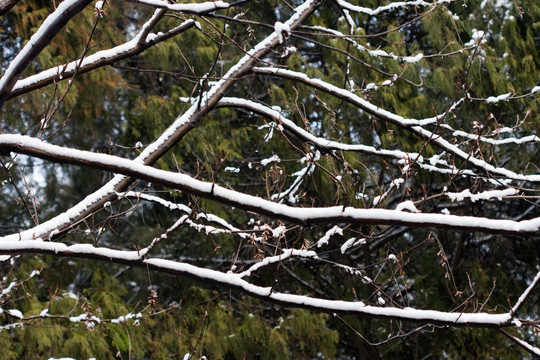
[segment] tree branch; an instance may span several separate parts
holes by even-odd
[[[446,215],[442,214],[405,212],[398,210],[376,209],[359,209],[351,207],[338,206],[321,208],[296,208],[225,188],[214,183],[197,180],[185,174],[168,172],[144,165],[138,162],[110,155],[94,153],[47,144],[35,138],[19,135],[0,135],[0,151],[9,151],[37,157],[55,162],[68,163],[116,173],[177,189],[232,206],[305,226],[318,223],[338,223],[377,224],[419,227],[430,227],[480,231],[517,236],[532,236],[540,234],[540,218],[518,221],[467,216]]]
[[[354,301],[330,300],[286,293],[273,292],[271,287],[262,287],[250,283],[237,274],[231,273],[227,274],[219,271],[198,267],[190,264],[158,258],[143,258],[138,251],[123,251],[100,247],[95,247],[89,244],[66,245],[61,242],[23,241],[0,241],[0,254],[15,254],[28,253],[101,260],[132,266],[145,267],[157,271],[177,275],[187,276],[205,283],[212,283],[241,291],[251,296],[285,306],[300,307],[317,311],[373,317],[439,325],[482,327],[492,327],[497,328],[516,325],[512,322],[510,314],[468,313],[455,313],[407,308],[378,307],[367,305],[360,301]]]
[[[17,81],[33,59],[35,58],[69,20],[84,9],[88,5],[93,1],[91,0],[64,0],[53,13],[48,16],[38,30],[10,64],[6,71],[0,80],[0,107],[2,106]]]

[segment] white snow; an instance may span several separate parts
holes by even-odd
[[[235,275],[241,278],[249,276],[255,271],[265,266],[283,261],[284,260],[292,257],[313,258],[318,258],[316,252],[312,251],[304,250],[288,249],[284,250],[282,254],[270,257],[265,258],[250,267],[246,270],[241,273]]]
[[[272,157],[261,160],[261,165],[266,166],[271,163],[274,162],[278,162],[278,164],[281,160],[279,156],[277,155],[273,155]]]
[[[285,24],[279,21],[277,21],[274,25],[274,30],[278,38],[279,43],[283,43],[284,39],[288,38],[291,34],[291,30],[289,24]]]
[[[417,209],[413,201],[408,200],[397,205],[396,208],[397,211],[405,211],[403,210],[409,211],[414,213],[418,213],[421,211]]]
[[[196,13],[205,13],[221,9],[225,9],[229,8],[229,4],[225,2],[217,0],[218,1],[210,1],[198,3],[170,3],[166,1],[158,0],[137,0],[137,2],[159,8],[169,9],[170,10],[179,12]]]
[[[150,42],[156,39],[157,37],[158,39],[158,35],[154,33],[149,33],[146,38],[145,41],[146,42]]]
[[[225,172],[238,173],[242,170],[241,169],[236,167],[225,167],[224,170]]]
[[[322,238],[318,240],[317,245],[318,248],[322,247],[320,246],[326,245],[331,237],[336,234],[341,235],[343,235],[343,231],[340,227],[336,225],[325,233],[325,234]]]
[[[283,225],[281,225],[272,230],[272,234],[273,238],[277,238],[276,239],[281,237],[284,236],[284,235],[287,230],[285,226]]]
[[[508,99],[511,95],[511,93],[507,93],[495,97],[493,96],[489,97],[485,100],[487,104],[488,103],[496,103],[500,101],[504,101]]]
[[[485,38],[485,32],[474,28],[472,31],[471,40],[468,42],[464,44],[464,46],[469,47],[477,45],[486,43],[487,41]]]
[[[372,50],[374,51],[370,51],[370,53],[372,56],[376,56],[381,57],[381,56],[386,57],[388,56],[388,53],[386,51],[382,50]]]
[[[23,315],[21,311],[16,309],[9,309],[4,311],[11,316],[19,319],[23,319],[24,316]]]
[[[378,88],[378,86],[374,83],[368,83],[365,88],[366,91],[375,90],[379,89]]]
[[[341,253],[343,254],[350,248],[357,245],[362,245],[366,244],[366,240],[362,238],[360,240],[354,237],[349,239],[341,246]]]
[[[423,54],[422,53],[418,53],[417,55],[409,57],[404,57],[403,60],[404,61],[408,63],[414,63],[418,62],[423,58]]]
[[[452,0],[439,0],[435,2],[431,3],[422,0],[404,1],[398,1],[392,2],[387,5],[381,6],[375,9],[368,8],[360,6],[354,5],[344,0],[336,0],[339,6],[347,10],[348,10],[374,16],[384,12],[411,6],[417,7],[421,6],[430,7],[436,6],[437,4],[448,3]]]
[[[1,293],[0,298],[5,295],[10,293],[12,289],[16,286],[16,282],[11,282],[7,287],[3,289]]]
[[[470,189],[466,189],[461,192],[457,193],[445,193],[452,201],[456,201],[458,202],[462,201],[466,198],[470,198],[473,203],[479,200],[490,200],[495,199],[502,200],[503,197],[508,196],[517,195],[519,192],[519,190],[512,188],[508,188],[503,190],[495,190],[487,191],[475,194],[471,193]]]

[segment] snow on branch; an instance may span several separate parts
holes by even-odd
[[[435,6],[439,4],[449,3],[453,0],[439,0],[433,3],[430,3],[422,0],[393,2],[387,5],[381,6],[375,9],[368,8],[351,4],[344,0],[337,0],[338,4],[345,9],[352,11],[361,13],[373,16],[384,12],[402,8],[410,6],[415,7],[431,7]]]
[[[252,70],[258,74],[262,74],[283,77],[292,80],[299,81],[307,85],[335,96],[339,98],[345,99],[368,113],[395,124],[399,126],[408,127],[416,125],[423,126],[421,125],[436,124],[444,115],[423,119],[406,118],[383,109],[363,99],[357,95],[347,90],[331,84],[325,81],[308,77],[306,74],[285,69],[270,67],[257,67]]]
[[[230,8],[230,4],[222,1],[210,1],[198,3],[177,3],[177,4],[159,0],[127,0],[127,1],[141,4],[150,6],[156,8],[171,10],[171,11],[187,13],[192,14],[206,14],[217,10],[226,9]]]
[[[459,193],[455,193],[447,192],[445,195],[449,197],[451,201],[455,201],[459,202],[468,197],[473,203],[479,200],[488,200],[497,199],[501,200],[503,197],[517,195],[519,192],[519,190],[512,188],[502,190],[498,190],[486,191],[476,194],[471,193],[469,189],[466,189]]]
[[[176,261],[157,258],[142,258],[140,253],[136,251],[124,251],[92,246],[88,244],[69,245],[54,242],[28,241],[21,241],[0,242],[0,253],[22,253],[26,252],[62,256],[90,258],[99,259],[134,266],[142,266],[153,270],[192,277],[201,281],[206,281],[240,290],[252,296],[287,306],[295,306],[319,311],[367,316],[442,325],[463,326],[489,326],[498,327],[515,325],[511,315],[507,313],[500,314],[447,312],[409,308],[383,307],[371,306],[359,301],[329,300],[302,295],[274,292],[271,287],[263,287],[255,285],[243,279],[244,274],[225,273]],[[311,252],[304,254],[311,256]]]
[[[496,139],[469,133],[461,130],[455,130],[447,124],[442,124],[441,126],[451,131],[453,136],[457,136],[466,138],[472,140],[476,141],[480,141],[494,145],[518,144],[517,145],[534,142],[540,142],[540,138],[535,135],[531,135],[520,138],[513,137],[509,137],[501,139]],[[513,130],[509,128],[504,129],[497,129],[493,131],[493,135],[498,136],[508,132],[509,133],[513,132]]]
[[[366,154],[390,157],[398,159],[418,159],[422,162],[421,157],[418,153],[410,153],[397,150],[392,150],[378,149],[372,146],[368,146],[361,144],[347,144],[314,136],[310,133],[297,125],[292,121],[284,117],[277,111],[263,104],[255,102],[250,100],[238,98],[225,97],[220,100],[218,106],[220,106],[244,108],[270,118],[277,124],[293,133],[300,138],[314,145],[320,150],[337,150],[361,152]]]
[[[504,168],[494,166],[481,159],[475,157],[449,142],[441,136],[423,128],[424,125],[437,124],[460,103],[455,103],[444,114],[433,117],[422,119],[416,119],[406,118],[383,109],[361,98],[355,94],[345,89],[341,88],[319,79],[310,78],[306,74],[284,69],[276,68],[263,68],[257,67],[252,70],[258,74],[263,74],[283,77],[292,80],[299,81],[307,85],[330,94],[339,98],[345,100],[372,115],[389,122],[409,130],[415,134],[438,145],[446,151],[479,168],[487,172],[497,176],[502,176],[514,180],[536,182],[540,182],[540,174],[523,175]]]
[[[539,348],[528,343],[516,337],[511,335],[507,332],[501,329],[498,330],[502,333],[521,347],[530,353],[538,357],[540,357],[540,348]]]
[[[47,144],[35,138],[19,135],[0,135],[0,150],[20,153],[53,161],[80,165],[121,174],[167,186],[236,207],[303,225],[336,222],[382,224],[406,226],[430,226],[444,228],[465,229],[513,235],[538,235],[540,231],[540,218],[518,221],[495,219],[480,217],[446,215],[431,213],[410,213],[397,210],[375,209],[361,209],[339,206],[319,208],[303,208],[300,213],[296,208],[270,201],[259,197],[228,189],[213,183],[198,180],[186,174],[169,172],[144,165],[138,162],[110,155],[78,150]],[[15,234],[4,239],[18,239],[22,234]]]
[[[522,294],[516,303],[512,308],[511,313],[514,317],[520,309],[525,303],[525,302],[531,293],[540,283],[540,271],[539,271],[531,282],[531,283],[528,287]]]
[[[247,277],[257,270],[265,266],[272,264],[281,262],[285,260],[293,257],[304,258],[317,258],[317,252],[305,250],[287,249],[280,254],[275,256],[265,258],[261,261],[253,265],[240,273],[233,274],[241,278]]]

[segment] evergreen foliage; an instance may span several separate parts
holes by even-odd
[[[539,92],[531,91],[540,84],[540,4],[536,1],[461,0],[399,7],[373,15],[346,9],[341,1],[324,1],[315,12],[256,63],[296,71],[347,90],[382,109],[406,118],[422,119],[444,114],[426,128],[434,134],[426,139],[416,131],[363,110],[349,100],[296,79],[268,75],[249,68],[223,95],[265,104],[312,135],[331,141],[420,154],[404,160],[367,153],[319,148],[260,111],[239,106],[215,106],[150,166],[296,207],[300,217],[304,208],[332,206],[393,209],[410,200],[422,212],[520,221],[539,218],[538,181],[513,180],[494,174],[443,148],[435,140],[439,136],[474,158],[519,174],[538,175],[540,141],[494,145],[494,141],[540,134]],[[0,348],[4,359],[92,358],[101,359],[216,359],[491,358],[522,359],[530,354],[504,334],[512,335],[538,348],[538,288],[520,310],[523,327],[509,326],[504,333],[485,327],[452,327],[432,321],[418,322],[303,309],[248,296],[237,288],[164,273],[80,254],[38,255],[21,252],[0,262]],[[67,228],[45,234],[44,241],[141,251],[155,241],[152,256],[228,273],[241,272],[288,249],[317,251],[317,257],[288,258],[250,273],[249,283],[270,288],[272,292],[364,303],[371,306],[424,309],[451,312],[502,314],[508,312],[539,271],[538,231],[528,234],[487,233],[481,230],[335,220],[311,225],[240,209],[236,205],[139,179]],[[285,22],[303,1],[246,1],[226,9],[197,14],[168,10],[150,31],[155,37],[193,19],[197,24],[173,37],[106,66],[62,78],[64,64],[122,44],[134,38],[156,9],[136,2],[105,2],[102,10],[90,6],[70,20],[30,64],[21,78],[59,67],[53,83],[10,98],[1,106],[1,134],[26,134],[52,144],[135,159],[181,115],[197,104],[242,56],[275,30],[275,22]],[[62,214],[111,180],[114,174],[66,162],[60,164],[14,153],[1,157],[0,235],[16,234]],[[2,73],[58,4],[36,0],[20,0],[1,20]],[[450,201],[446,194],[470,190],[474,195],[495,189],[514,188],[519,192],[501,199]],[[354,5],[374,9],[392,2],[367,0]],[[330,234],[326,245],[319,242],[336,225],[342,233]],[[358,241],[344,250],[344,242],[354,236]],[[509,94],[500,102],[489,98]]]

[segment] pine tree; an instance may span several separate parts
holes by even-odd
[[[536,286],[538,282],[538,173],[540,6],[531,0],[517,4],[486,0],[396,3],[367,0],[358,5],[344,1],[206,3],[206,9],[181,3],[99,1],[74,14],[27,65],[12,88],[6,85],[30,38],[64,5],[32,0],[20,0],[2,18],[2,53],[0,161],[3,167],[0,206],[3,281],[0,285],[0,340],[5,358],[224,358],[427,358],[519,358],[540,351],[535,345],[538,313]],[[106,154],[134,160],[126,166]],[[65,156],[49,143],[72,151]],[[90,151],[97,156],[79,155],[74,149]]]

